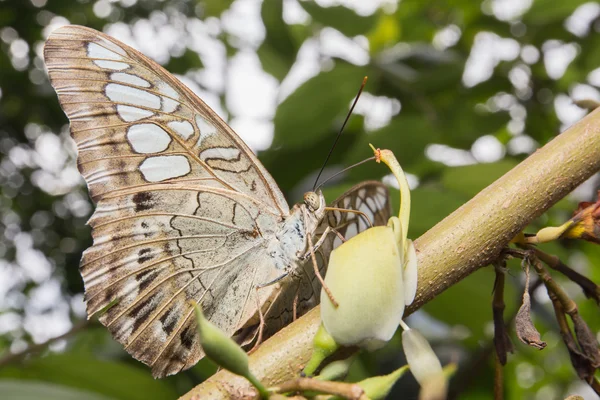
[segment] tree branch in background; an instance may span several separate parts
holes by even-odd
[[[512,238],[536,218],[600,169],[600,110],[595,110],[478,194],[415,241],[419,266],[419,285],[416,299],[406,311],[405,315],[410,314],[442,292],[479,268],[493,262]],[[269,386],[296,377],[302,366],[309,359],[312,349],[312,338],[320,323],[318,306],[265,342],[250,358],[250,368],[263,383]],[[249,385],[244,379],[221,370],[208,380],[184,395],[182,399],[198,399],[202,398],[227,399],[231,393],[248,391]]]

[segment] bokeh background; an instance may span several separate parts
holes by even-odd
[[[432,0],[263,0],[0,0],[0,387],[0,393],[64,399],[164,399],[183,394],[216,370],[208,360],[177,376],[155,382],[147,368],[127,355],[99,323],[86,323],[81,280],[77,269],[81,253],[92,242],[86,222],[93,208],[75,165],[75,149],[68,133],[68,122],[47,79],[42,58],[43,41],[53,29],[70,22],[99,29],[138,49],[166,67],[224,117],[257,154],[293,204],[313,182],[365,74],[369,82],[323,176],[371,155],[367,143],[393,150],[407,172],[414,193],[410,237],[417,237],[586,113],[573,100],[600,99],[600,4],[578,0],[459,0],[451,2]],[[407,321],[427,334],[444,363],[458,360],[460,367],[450,390],[455,399],[491,399],[493,376],[491,306],[493,271],[485,267],[432,301]],[[507,399],[562,399],[573,392],[592,399],[595,395],[576,378],[562,344],[545,291],[538,290],[533,294],[535,322],[548,346],[543,352],[518,344],[505,370]],[[600,282],[600,249],[592,244],[567,242],[543,247],[579,271]],[[351,381],[388,372],[404,363],[399,338],[395,338],[384,350],[359,357],[350,374]],[[593,200],[600,181],[594,177],[538,220],[531,230],[565,221],[580,200]],[[366,179],[383,179],[393,184],[384,167],[371,162],[345,174],[326,190],[329,200],[353,183]],[[597,333],[600,329],[597,306],[570,283],[561,281],[580,307],[581,313]],[[514,315],[524,280],[518,265],[513,265],[506,296],[506,317]],[[391,398],[416,398],[416,382],[408,375],[399,381]],[[46,341],[66,333],[64,339]]]

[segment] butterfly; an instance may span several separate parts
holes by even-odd
[[[256,324],[259,309],[266,314],[268,331],[291,320],[293,299],[297,297],[300,312],[317,302],[320,288],[309,263],[308,235],[322,245],[317,250],[320,268],[325,266],[331,249],[341,243],[341,238],[331,235],[318,239],[332,226],[348,238],[368,227],[365,217],[378,224],[385,224],[390,214],[387,188],[378,182],[367,182],[352,189],[334,203],[339,208],[352,208],[363,213],[326,212],[325,198],[320,191],[306,193],[303,201],[290,209],[281,190],[253,153],[223,120],[179,80],[141,53],[100,32],[82,26],[65,26],[54,31],[45,43],[44,56],[51,83],[70,122],[71,134],[78,148],[77,164],[96,208],[88,223],[92,227],[93,245],[84,252],[80,265],[88,317],[99,314],[99,319],[132,356],[150,366],[155,377],[167,376],[191,367],[202,357],[191,299],[201,305],[207,318],[231,336]]]

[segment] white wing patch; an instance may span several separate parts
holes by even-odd
[[[167,149],[171,141],[171,138],[167,132],[157,125],[150,123],[146,123],[144,124],[137,124],[130,127],[127,132],[127,137],[133,149],[138,153],[142,153],[146,154],[151,153],[158,153]]]
[[[122,119],[126,122],[131,122],[140,120],[154,115],[154,113],[148,110],[141,109],[137,107],[128,106],[124,105],[117,105],[117,112]]]
[[[356,224],[350,224],[347,229],[345,237],[347,240],[353,237],[358,233]]]
[[[159,91],[163,94],[174,99],[179,99],[179,93],[173,88],[169,85],[164,82],[162,82],[158,85],[159,87]]]
[[[160,109],[161,105],[161,102],[159,97],[144,90],[139,89],[119,84],[111,83],[106,85],[105,92],[106,96],[112,101],[118,103],[124,103],[131,104],[136,106],[156,109]]]
[[[104,38],[100,38],[99,42],[101,42],[103,47],[114,52],[119,54],[125,57],[127,56],[127,52],[122,48],[116,44]]]
[[[341,238],[336,235],[334,239],[334,240],[333,244],[334,248],[340,246],[342,243]]]
[[[367,197],[365,201],[366,201],[367,205],[373,210],[377,210],[378,208],[375,202],[371,197]]]
[[[174,131],[185,140],[189,139],[194,133],[194,129],[192,125],[187,121],[172,121],[167,124],[169,128],[170,128]]]
[[[135,75],[124,73],[119,72],[117,73],[113,73],[110,77],[112,80],[128,84],[147,88],[151,87],[151,83]]]
[[[92,61],[98,66],[105,69],[118,70],[122,70],[126,69],[130,67],[129,64],[121,62],[104,60],[96,60]]]
[[[197,146],[200,147],[204,139],[217,133],[217,131],[215,127],[203,118],[200,116],[196,116],[195,120],[200,133],[199,136]]]
[[[359,211],[363,212],[365,214],[364,216],[360,214],[357,215],[359,227],[359,232],[361,232],[367,229],[369,225],[368,226],[368,221],[366,219],[367,217],[372,224],[372,222],[374,217],[373,213],[367,204],[362,200],[361,205],[359,207]],[[359,194],[359,198],[364,199],[364,194],[367,193],[365,192],[367,191],[363,192],[363,197],[360,197],[360,191]],[[375,211],[378,208],[374,208]]]
[[[240,150],[236,148],[220,148],[216,147],[214,148],[210,148],[200,153],[200,160],[205,161],[208,159],[218,159],[227,161],[238,160],[240,155]]]
[[[162,109],[162,110],[168,113],[174,112],[177,108],[179,104],[178,102],[170,98],[164,97],[162,97],[163,104]]]
[[[173,178],[180,177],[188,174],[191,170],[190,164],[187,158],[181,155],[177,155],[173,156],[156,156],[147,158],[139,167],[145,179],[149,182],[158,182]]]
[[[166,112],[172,112],[176,110],[179,104],[177,100],[179,99],[179,93],[174,89],[170,86],[164,82],[159,83],[159,91],[166,96],[162,96],[162,106],[163,104],[162,110]]]
[[[123,56],[117,52],[110,50],[106,47],[93,42],[88,45],[87,49],[87,53],[90,58],[97,59],[104,59],[120,61],[123,60]]]
[[[388,197],[386,192],[384,188],[378,187],[376,191],[375,200],[381,205],[385,204],[386,201]]]

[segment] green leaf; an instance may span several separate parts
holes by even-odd
[[[553,22],[565,20],[573,11],[582,4],[590,2],[587,0],[558,1],[553,0],[535,0],[531,7],[525,15],[523,15],[523,20],[524,24],[542,25],[548,24]]]
[[[381,50],[387,47],[392,46],[398,42],[401,32],[401,26],[395,19],[393,15],[381,14],[378,19],[377,23],[368,35],[370,54],[376,54]]]
[[[353,11],[343,6],[322,7],[313,1],[299,1],[300,4],[309,15],[316,21],[326,26],[336,29],[345,35],[350,37],[358,35],[364,34],[374,27],[378,19],[377,13],[367,16],[360,16]]]
[[[286,99],[282,103],[277,109],[274,121],[275,131],[273,143],[273,147],[284,146],[290,148],[305,148],[328,132],[336,120],[347,112],[349,102],[357,92],[359,85],[366,72],[363,68],[341,62],[338,62],[332,70],[323,72],[307,81]]]
[[[424,158],[424,149],[428,144],[437,142],[439,138],[437,133],[428,120],[417,114],[405,112],[398,115],[386,126],[374,132],[360,136],[345,159],[348,165],[374,155],[368,144],[371,143],[377,148],[392,150],[402,167],[406,169]],[[350,171],[350,174],[354,180],[375,179],[390,172],[384,168],[378,168],[377,163],[370,163],[366,166],[361,166]]]
[[[493,268],[482,268],[448,289],[424,306],[424,310],[432,316],[452,326],[461,325],[469,329],[470,336],[467,342],[474,344],[486,337],[486,327],[492,319],[492,292],[495,276]],[[517,296],[513,285],[506,284],[504,299],[506,304],[505,315],[511,315],[517,306],[515,300]]]
[[[280,81],[284,79],[293,64],[294,60],[288,57],[283,57],[271,46],[265,42],[257,49],[257,54],[261,62],[264,71],[268,73]]]
[[[112,398],[90,392],[80,390],[65,386],[33,381],[28,382],[10,379],[0,379],[0,392],[4,399],[19,400],[37,400],[41,399],[48,400],[108,400]]]
[[[234,1],[232,0],[202,0],[202,1],[197,2],[203,6],[203,12],[204,10],[203,17],[210,17],[208,16],[218,17],[226,10],[229,8]]]
[[[443,185],[448,189],[468,196],[469,198],[473,196],[517,165],[517,161],[508,158],[495,163],[479,164],[457,167],[449,168],[444,171],[442,178]]]
[[[0,370],[0,378],[13,378],[30,381],[42,381],[84,390],[118,399],[143,400],[173,398],[177,397],[177,393],[169,384],[167,380],[156,380],[152,378],[149,369],[138,368],[121,363],[97,360],[92,355],[64,353],[62,354],[51,354],[47,356],[28,360],[21,366],[8,366]]]
[[[164,67],[170,72],[174,74],[184,74],[191,69],[198,69],[203,67],[199,54],[191,50],[187,49],[181,56],[177,57],[171,57],[168,63]]]
[[[599,67],[600,67],[600,51],[597,50],[600,48],[600,35],[596,32],[592,26],[589,36],[583,40],[581,44],[582,50],[578,58],[580,59],[579,63],[581,64],[583,69],[586,74]]]
[[[432,187],[420,187],[411,191],[411,215],[409,227],[409,238],[416,238],[420,236],[462,205],[465,201],[465,197],[457,193]],[[392,199],[393,209],[393,213],[397,214],[399,207],[399,191],[390,188]]]
[[[283,19],[283,4],[282,0],[264,0],[261,11],[262,20],[265,26],[266,34],[264,41],[258,50],[258,54],[264,69],[279,80],[283,79],[293,64],[299,47],[293,37],[288,26]]]

